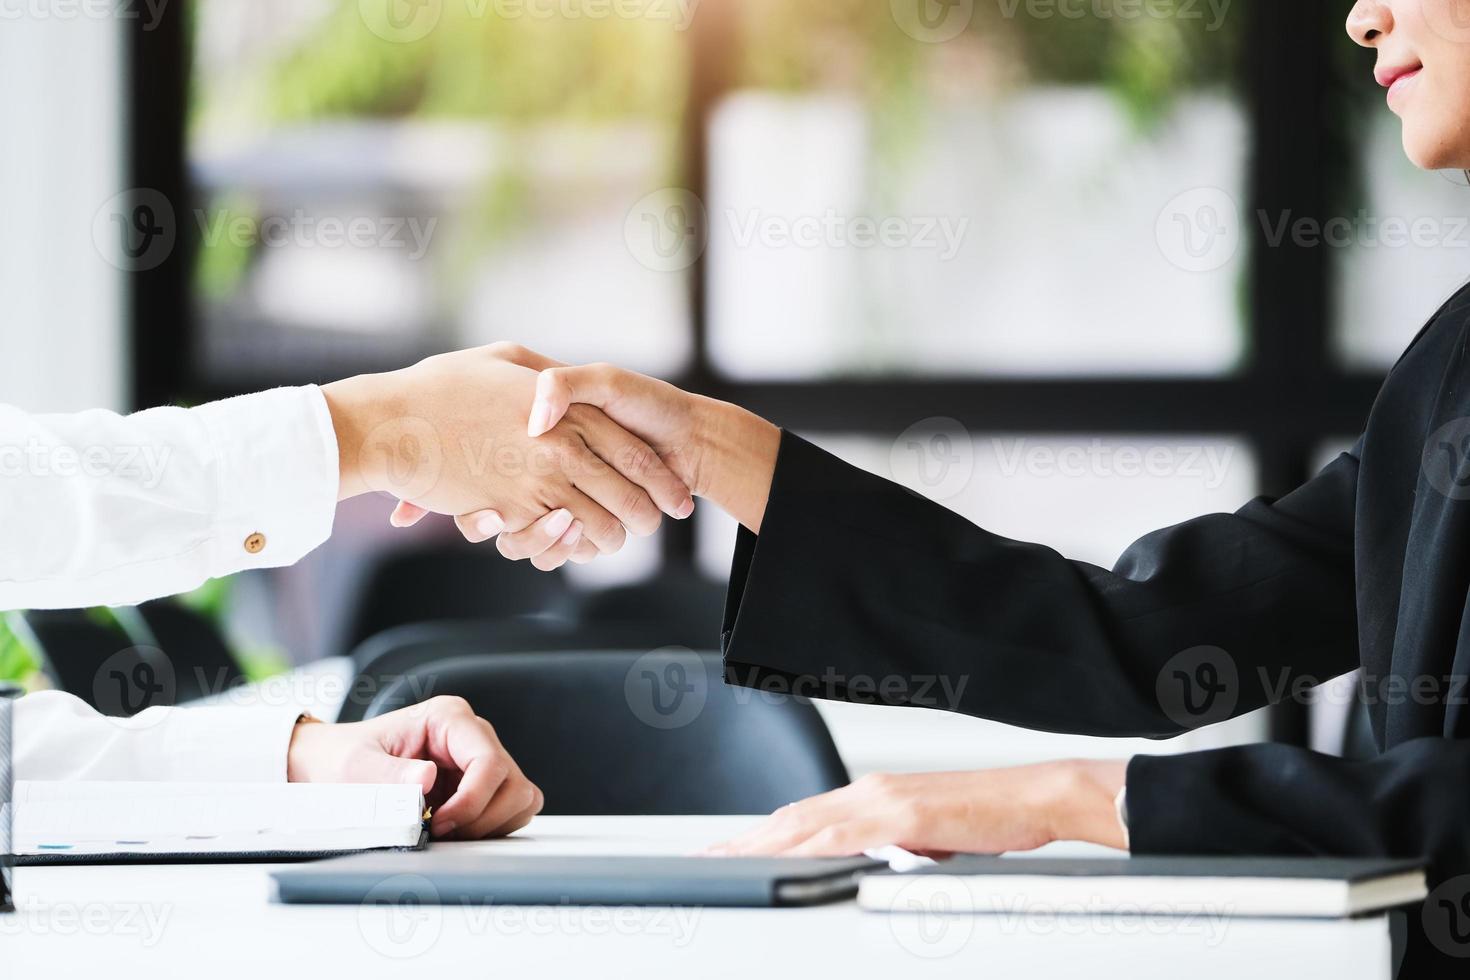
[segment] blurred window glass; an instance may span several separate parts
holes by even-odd
[[[719,368],[737,378],[807,378],[862,374],[1018,375],[1221,374],[1236,368],[1246,355],[1241,298],[1247,261],[1240,226],[1249,138],[1232,68],[1241,13],[1172,2],[1119,6],[1114,16],[1067,16],[1060,4],[941,5],[911,2],[744,0],[746,60],[739,89],[718,108],[710,131],[709,239],[712,355]],[[952,24],[919,18],[923,9],[974,13]]]
[[[1402,145],[1400,120],[1382,107],[1380,91],[1360,120],[1359,182],[1344,211],[1346,218],[1320,240],[1334,252],[1336,305],[1334,345],[1341,366],[1378,372],[1392,365],[1438,307],[1470,279],[1470,190],[1462,173],[1427,175],[1407,160]]]
[[[193,0],[195,39],[189,152],[202,246],[194,282],[203,335],[196,347],[205,377],[216,382],[398,365],[425,352],[512,339],[579,360],[611,358],[641,370],[670,374],[683,367],[691,347],[686,283],[639,263],[624,241],[629,202],[675,179],[687,70],[678,4],[648,4],[645,16],[562,17],[545,5],[360,3],[356,0]]]

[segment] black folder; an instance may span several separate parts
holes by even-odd
[[[867,858],[820,859],[700,857],[496,856],[441,847],[422,853],[361,855],[275,872],[276,896],[283,903],[322,904],[358,904],[369,900],[392,901],[383,888],[409,889],[401,898],[421,904],[773,907],[815,905],[853,897],[861,874],[887,865]]]

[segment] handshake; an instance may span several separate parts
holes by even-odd
[[[734,406],[684,392],[669,384],[606,365],[570,367],[510,343],[434,356],[401,371],[355,377],[323,387],[338,439],[341,500],[372,491],[390,494],[400,500],[391,520],[408,527],[432,512],[453,517],[461,533],[474,544],[494,538],[502,555],[550,571],[569,561],[583,563],[622,549],[628,533],[645,537],[657,531],[663,515],[682,520],[693,514],[695,496],[711,497],[753,530],[759,530],[780,437],[777,428]]]

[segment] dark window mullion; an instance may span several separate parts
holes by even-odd
[[[1331,250],[1296,244],[1290,237],[1272,246],[1265,231],[1289,216],[1326,222],[1333,202],[1330,188],[1339,186],[1350,157],[1334,138],[1329,107],[1338,11],[1320,4],[1251,0],[1244,52],[1246,89],[1253,142],[1247,229],[1252,237],[1250,298],[1251,376],[1261,380],[1265,400],[1258,410],[1266,417],[1252,425],[1264,492],[1280,496],[1306,479],[1319,446],[1337,432],[1356,431],[1368,409],[1377,378],[1345,383],[1334,368],[1330,334]],[[1310,707],[1291,700],[1274,706],[1268,716],[1269,735],[1275,741],[1307,746],[1310,738]],[[1264,419],[1288,420],[1304,408],[1323,415],[1289,433],[1263,426]],[[1337,421],[1344,411],[1359,418]]]
[[[172,252],[157,268],[123,275],[130,346],[131,403],[137,409],[177,401],[192,382],[191,345],[195,330],[190,295],[193,244],[189,234],[190,185],[187,166],[186,129],[190,63],[189,20],[181,4],[171,4],[158,11],[157,24],[145,24],[145,18],[122,19],[127,99],[123,111],[127,188],[134,192],[156,190],[167,199],[173,210],[172,223],[178,238]],[[157,221],[169,221],[168,215],[159,215]]]

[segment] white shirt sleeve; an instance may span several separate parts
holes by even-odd
[[[190,590],[209,579],[252,568],[292,565],[330,536],[338,491],[337,443],[329,412],[319,388],[273,390],[189,409],[159,408],[124,417],[100,410],[69,415],[32,415],[0,405],[0,610],[125,605]]]
[[[14,779],[25,780],[201,781],[206,782],[283,782],[286,778],[287,749],[300,710],[236,706],[150,708],[128,719],[104,716],[74,696],[59,692],[40,692],[17,700],[13,713]]]
[[[291,565],[330,536],[338,492],[338,449],[329,411],[319,389],[308,387],[265,392],[190,409],[160,408],[125,417],[103,411],[37,417],[0,405],[0,610],[130,604],[195,588],[207,579],[247,569]],[[284,781],[287,749],[298,711],[242,707],[152,708],[130,719],[107,718],[70,695],[51,692],[21,698],[14,711],[15,774],[20,779]]]

